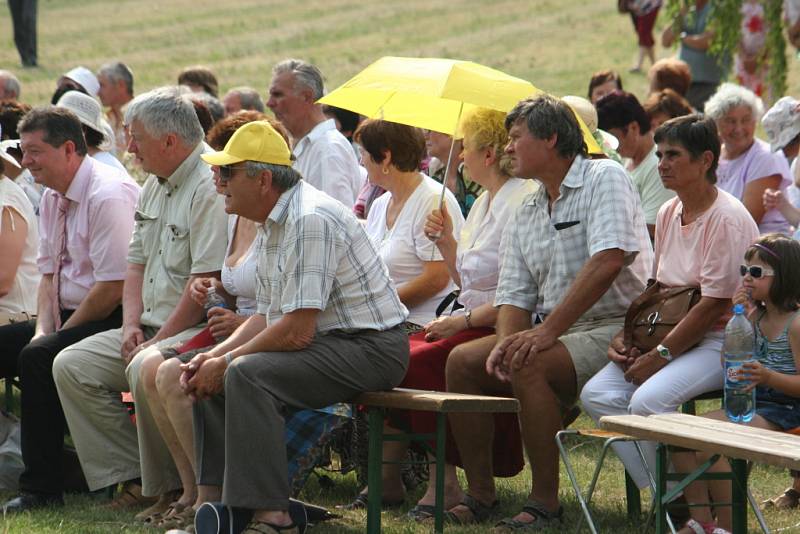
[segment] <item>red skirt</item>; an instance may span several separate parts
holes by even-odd
[[[494,330],[490,328],[472,328],[460,332],[448,338],[431,342],[425,341],[425,332],[419,332],[409,336],[410,349],[410,362],[406,376],[400,386],[409,388],[439,391],[446,391],[446,382],[445,369],[447,358],[451,350],[462,343],[494,334]],[[515,476],[524,468],[524,461],[521,437],[516,414],[494,414],[495,438],[493,444],[493,454],[494,476],[505,477]],[[435,433],[436,416],[433,412],[410,411],[400,418],[416,433]],[[455,465],[462,465],[448,421],[447,430],[447,462]]]

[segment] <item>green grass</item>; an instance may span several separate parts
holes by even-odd
[[[635,38],[628,18],[617,15],[615,0],[406,0],[402,2],[339,0],[224,0],[39,0],[39,69],[22,69],[13,45],[10,21],[5,2],[0,2],[0,67],[14,70],[24,84],[22,100],[32,104],[48,103],[58,76],[78,63],[93,69],[118,58],[134,69],[137,93],[175,81],[182,66],[205,63],[219,75],[221,93],[236,85],[250,85],[264,92],[269,83],[271,65],[286,57],[301,57],[319,65],[331,90],[383,55],[460,58],[476,61],[527,79],[544,90],[560,95],[584,95],[591,72],[612,67],[623,73],[625,88],[643,97],[646,89],[645,76],[626,74],[635,54]],[[0,526],[0,533],[58,533],[154,532],[135,525],[132,514],[104,510],[102,502],[83,496],[68,496],[66,508],[7,518]],[[628,522],[625,512],[623,470],[612,454],[598,487],[593,509],[602,533],[639,533],[642,524]],[[301,498],[327,506],[350,501],[358,490],[353,476],[337,477],[333,489],[322,489],[313,478]],[[756,466],[751,479],[751,489],[759,500],[776,495],[790,482],[785,470]],[[531,483],[526,472],[514,479],[498,480],[501,515],[513,514],[521,507]],[[428,532],[427,528],[406,522],[403,515],[419,496],[419,490],[409,496],[406,507],[384,513],[384,533]],[[599,443],[571,444],[580,479],[586,483],[599,450]],[[364,532],[365,513],[348,512],[343,519],[317,527],[314,532],[349,533]],[[561,496],[566,509],[565,529],[571,531],[580,512],[563,471]],[[773,529],[792,526],[800,521],[800,513],[768,513],[767,519]],[[798,62],[792,53],[789,63],[789,94],[799,94]],[[447,529],[454,533],[486,532],[485,526]],[[581,416],[576,427],[591,427],[590,420]],[[659,57],[670,55],[672,51],[658,50]]]
[[[585,93],[590,73],[603,68],[614,68],[622,72],[626,88],[643,97],[647,85],[644,76],[626,74],[635,54],[635,38],[628,18],[617,14],[614,0],[492,0],[413,0],[399,1],[314,0],[298,1],[278,0],[159,0],[39,0],[39,46],[40,68],[22,70],[13,45],[10,18],[4,1],[0,7],[0,67],[14,69],[24,83],[23,100],[36,105],[50,99],[57,76],[79,63],[93,69],[110,60],[121,59],[134,69],[137,92],[175,81],[182,66],[201,63],[210,66],[218,75],[222,92],[236,85],[250,85],[264,91],[269,81],[269,70],[276,61],[289,56],[308,59],[320,66],[331,89],[383,55],[452,57],[477,61],[530,80],[540,88],[558,95]],[[800,87],[796,58],[790,57],[789,94],[797,94]],[[672,50],[658,50],[659,56],[671,55]]]
[[[13,516],[0,521],[0,533],[43,533],[96,534],[116,532],[153,533],[155,529],[145,528],[133,520],[134,510],[127,512],[110,511],[104,507],[106,500],[83,495],[69,495],[66,499],[66,507]],[[633,534],[642,532],[645,518],[632,522],[627,518],[625,496],[624,473],[621,464],[612,452],[606,459],[606,466],[599,480],[593,501],[592,510],[598,528],[601,533]],[[332,473],[333,487],[322,487],[315,476],[311,477],[300,498],[332,509],[336,505],[351,501],[358,491],[355,474],[344,476]],[[523,504],[530,488],[529,473],[527,469],[512,479],[498,479],[498,497],[501,503],[497,518],[515,514]],[[789,479],[786,470],[756,465],[750,477],[750,488],[758,501],[777,495],[788,485]],[[567,443],[579,479],[584,487],[588,483],[601,447],[601,441],[570,438]],[[409,493],[404,507],[385,511],[382,516],[382,531],[390,534],[429,533],[431,528],[406,521],[405,514],[421,495],[422,487]],[[343,512],[343,518],[317,525],[312,531],[323,534],[351,534],[365,532],[366,513],[361,511]],[[564,527],[542,531],[551,534],[573,531],[581,513],[562,464],[561,479],[561,497],[565,510]],[[800,532],[800,513],[766,511],[766,520],[774,532]],[[478,534],[488,531],[487,524],[467,527],[448,527],[447,532],[455,534]],[[585,416],[581,416],[572,427],[579,428],[591,428],[591,421]],[[751,532],[759,532],[752,513],[748,511]],[[713,401],[706,401],[699,411],[714,408]],[[5,500],[14,494],[0,492],[0,498]],[[643,491],[642,498],[646,501],[648,493]]]

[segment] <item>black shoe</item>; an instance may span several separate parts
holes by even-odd
[[[3,504],[3,511],[6,513],[15,513],[48,507],[60,507],[65,504],[61,495],[57,495],[38,493],[20,493],[19,495]]]

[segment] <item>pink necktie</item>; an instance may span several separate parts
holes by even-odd
[[[54,321],[56,331],[60,329],[61,325],[60,284],[60,277],[62,265],[66,249],[66,217],[70,200],[63,196],[59,195],[57,206],[55,244],[57,252],[53,276],[51,302]]]

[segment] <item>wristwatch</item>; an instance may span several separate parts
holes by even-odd
[[[471,318],[472,314],[472,310],[467,308],[464,314],[464,315],[467,328],[472,328]]]
[[[674,359],[670,351],[665,345],[659,344],[656,348],[657,354],[662,358],[668,362],[670,362]]]

